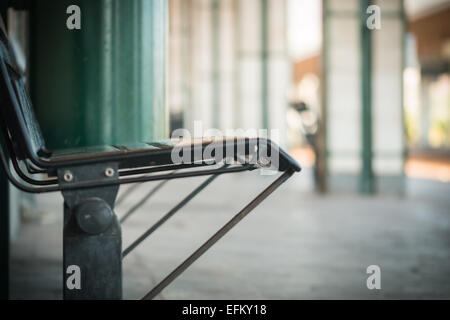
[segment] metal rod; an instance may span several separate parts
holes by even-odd
[[[124,222],[128,217],[131,214],[147,201],[151,196],[155,193],[164,185],[169,181],[163,181],[160,183],[152,190],[135,206],[131,209],[122,217],[120,223]],[[134,185],[127,189],[125,193],[116,201],[116,206],[120,204],[123,200],[135,190],[140,184],[134,184]],[[177,171],[178,170],[174,170],[173,172],[168,175],[174,175]]]
[[[26,182],[33,185],[46,186],[53,185],[57,183],[57,179],[51,178],[53,179],[41,180],[36,180],[29,177],[23,173],[19,165],[17,158],[14,153],[14,150],[13,145],[11,140],[7,138],[4,138],[5,141],[7,149],[10,155],[10,159],[16,172],[21,179]],[[4,137],[9,137],[8,136],[8,131],[6,130],[6,126],[2,119],[1,124],[1,126]]]
[[[147,294],[141,300],[150,300],[155,297],[170,284],[191,265],[219,240],[238,223],[245,217],[265,199],[272,193],[282,184],[291,177],[294,172],[292,171],[288,171],[284,173],[262,192],[218,231],[198,249],[182,263],[171,273]]]
[[[34,174],[48,174],[48,171],[43,169],[40,169],[35,166],[31,163],[30,164],[29,160],[24,160],[25,164],[29,173]]]
[[[178,211],[183,207],[197,195],[207,186],[215,179],[219,176],[217,175],[213,175],[206,180],[179,203],[173,208],[157,222],[152,226],[142,235],[136,240],[127,248],[123,251],[123,259],[134,249],[142,242],[162,225],[171,217]]]
[[[190,164],[172,165],[168,165],[152,167],[147,167],[135,169],[130,169],[120,170],[118,174],[122,177],[133,175],[144,174],[159,172],[164,171],[168,171],[181,169],[192,168],[196,168],[206,166],[204,162],[201,162],[197,163]]]
[[[163,180],[157,185],[149,192],[136,204],[131,208],[121,217],[119,221],[121,224],[125,222],[132,214],[148,201],[150,197],[151,197],[159,190],[169,181],[167,180]],[[131,191],[130,193],[127,194],[131,194]]]
[[[136,183],[136,184],[131,185],[130,187],[126,189],[124,193],[119,196],[115,204],[116,207],[120,205],[130,194],[138,188],[141,184]]]

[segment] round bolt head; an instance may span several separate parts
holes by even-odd
[[[108,177],[113,177],[115,173],[115,170],[112,168],[107,168],[105,171],[105,176]]]
[[[81,230],[87,233],[92,235],[99,234],[107,230],[111,224],[113,220],[114,215],[113,211],[109,205],[103,200],[99,198],[90,198],[78,204],[75,208],[74,212],[77,223]]]
[[[72,172],[68,171],[65,171],[63,177],[64,181],[69,182],[71,182],[73,180],[73,176]]]

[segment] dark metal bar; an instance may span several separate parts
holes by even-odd
[[[126,249],[124,250],[123,255],[123,259],[134,249],[149,236],[161,226],[170,218],[183,207],[203,190],[207,186],[215,179],[219,176],[217,175],[213,175],[206,180],[179,203],[173,208],[157,222],[151,227],[142,235],[136,240]]]
[[[30,164],[29,160],[25,160],[24,162],[26,166],[27,170],[30,174],[47,174],[48,172],[48,170],[38,168],[31,163]]]
[[[291,177],[294,172],[292,171],[287,171],[278,178],[268,187],[262,192],[218,231],[198,249],[189,257],[155,287],[148,293],[144,296],[142,300],[150,300],[155,297],[170,284],[191,265],[228,232],[229,231],[272,193],[282,184]]]
[[[48,186],[53,185],[58,183],[57,179],[51,178],[53,179],[41,180],[36,180],[29,177],[22,171],[20,167],[16,156],[14,152],[12,141],[8,137],[8,132],[6,128],[6,124],[3,119],[0,119],[1,129],[5,138],[6,147],[10,156],[10,159],[16,172],[21,179],[26,182],[32,185],[44,186]]]
[[[115,204],[116,208],[118,206],[132,193],[141,185],[139,184],[133,184],[122,194],[118,198]]]
[[[169,181],[167,180],[163,180],[157,185],[149,192],[147,193],[143,199],[142,199],[125,213],[120,219],[119,221],[121,224],[125,222],[132,214],[148,201],[149,198],[151,197],[159,190]]]
[[[26,182],[32,185],[43,186],[50,186],[54,185],[58,183],[58,181],[56,178],[52,178],[43,180],[39,180],[33,179],[27,176],[21,169],[17,160],[18,159],[14,157],[10,159],[16,172],[21,179]]]
[[[199,163],[188,164],[174,165],[170,165],[151,167],[147,167],[135,169],[130,169],[120,170],[119,172],[121,177],[123,177],[133,175],[145,174],[158,172],[175,170],[191,168],[196,168],[205,166],[207,165],[203,162],[199,162]]]
[[[136,210],[150,198],[157,191],[165,184],[167,183],[167,181],[163,181],[159,184],[143,198],[139,204],[134,207],[122,217],[120,221],[121,223],[127,219],[126,215],[127,216]],[[118,205],[140,185],[141,184],[134,184],[134,185],[127,189],[125,193],[116,201],[116,206]],[[171,175],[177,172],[177,169],[170,174],[168,175]]]

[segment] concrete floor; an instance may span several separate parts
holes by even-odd
[[[386,195],[373,198],[344,194],[335,194],[322,197],[310,193],[310,171],[306,170],[289,181],[235,228],[162,293],[159,298],[167,299],[349,299],[450,298],[450,184],[420,180],[407,180],[407,194],[403,197]],[[175,267],[271,181],[274,177],[262,177],[254,173],[222,176],[124,260],[124,298],[137,300]],[[62,197],[58,194],[37,196],[39,207],[52,210],[41,216],[40,223],[24,223],[11,251],[11,298],[16,299],[60,299],[62,283]],[[193,178],[171,182],[123,225],[124,248],[205,178]],[[368,290],[366,286],[366,268],[370,265],[379,265],[381,269],[381,290]],[[151,188],[155,183],[144,184],[115,211],[120,216]]]

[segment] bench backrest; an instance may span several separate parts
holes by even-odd
[[[20,69],[17,64],[15,56],[4,26],[2,18],[0,16],[0,105],[1,115],[3,119],[2,123],[6,125],[17,157],[21,159],[29,158],[32,155],[37,155],[41,150],[45,150],[45,144],[41,130],[35,116],[30,97],[27,92],[24,77]]]

